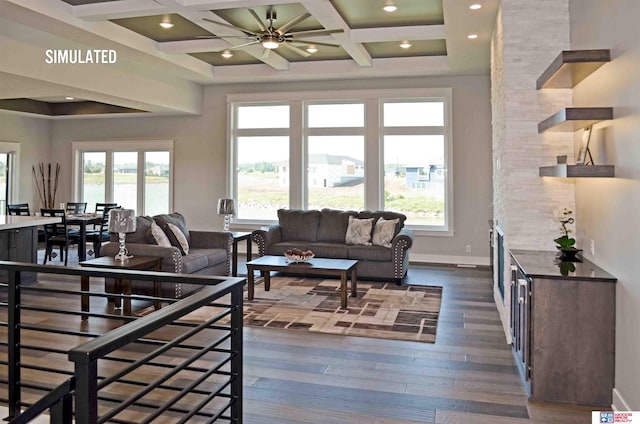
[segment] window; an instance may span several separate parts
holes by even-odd
[[[451,89],[416,89],[412,90],[376,90],[363,92],[283,93],[246,94],[229,96],[231,146],[230,191],[237,200],[237,223],[252,223],[275,220],[277,208],[320,209],[326,207],[340,209],[381,209],[398,211],[407,215],[406,225],[418,230],[452,234],[452,180],[448,170],[452,169],[451,106]]]
[[[445,105],[444,101],[384,101],[382,122],[384,170],[383,184],[384,194],[384,208],[388,210],[401,210],[407,217],[407,225],[441,228],[447,228],[446,173],[446,152]]]
[[[76,198],[88,203],[88,211],[98,202],[116,202],[124,208],[136,210],[136,215],[154,215],[169,212],[172,208],[172,164],[173,142],[167,141],[150,141],[148,142],[76,142],[72,143],[74,154],[74,181]]]

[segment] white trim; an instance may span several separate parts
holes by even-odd
[[[411,262],[427,263],[444,264],[464,265],[489,266],[489,258],[482,256],[468,256],[446,255],[418,254],[411,251],[410,258]]]
[[[617,388],[614,388],[612,394],[612,409],[615,411],[630,411],[632,410],[630,406],[624,399],[622,395],[618,390]]]
[[[262,102],[270,102],[303,100],[306,102],[316,100],[346,100],[361,101],[373,98],[391,98],[395,99],[400,98],[405,99],[431,97],[436,97],[451,98],[452,92],[452,88],[421,88],[416,89],[386,89],[372,90],[308,91],[261,93],[251,93],[231,94],[227,95],[227,103],[253,103],[258,105]]]
[[[10,142],[0,141],[0,152],[12,154],[9,180],[10,185],[9,190],[9,198],[6,199],[6,204],[17,203],[17,199],[20,199],[19,192],[19,186],[18,182],[20,173],[20,157],[21,143],[17,142]],[[7,210],[2,210],[1,213],[4,214]]]

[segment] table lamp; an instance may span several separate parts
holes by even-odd
[[[109,213],[109,223],[108,227],[110,232],[118,233],[119,237],[119,252],[115,256],[115,261],[126,261],[133,256],[128,254],[128,252],[125,246],[125,239],[126,233],[134,232],[136,229],[136,222],[135,211],[130,209],[112,209]]]
[[[223,231],[227,232],[229,229],[230,220],[235,211],[234,206],[234,200],[229,198],[219,198],[218,201],[218,215],[224,215],[224,222]]]

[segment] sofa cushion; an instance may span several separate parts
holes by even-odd
[[[354,218],[353,216],[349,216],[348,221],[348,226],[345,237],[345,242],[348,244],[367,245],[371,245],[371,237],[374,218],[360,219]]]
[[[209,249],[198,249],[197,251],[195,250],[189,255],[182,257],[183,264],[183,268],[182,273],[189,274],[196,272],[200,270],[209,266],[209,260],[207,254],[203,251]]]
[[[403,214],[391,211],[362,211],[357,214],[357,218],[374,218],[374,224],[380,218],[384,218],[385,220],[389,220],[398,219],[398,223],[396,226],[395,234],[397,234],[404,226],[406,220],[406,216]]]
[[[319,227],[317,233],[317,241],[322,242],[344,243],[349,221],[349,216],[354,216],[358,212],[352,211],[344,211],[325,208],[320,211]]]
[[[171,237],[168,233],[167,223],[171,223],[177,226],[183,233],[187,241],[190,243],[190,239],[189,232],[184,216],[179,213],[175,212],[170,214],[162,214],[154,216],[153,218],[158,225],[163,229],[171,241]]]
[[[313,251],[311,243],[304,241],[298,241],[295,240],[291,241],[287,241],[274,243],[268,246],[265,252],[266,255],[280,256],[284,256],[284,252],[291,249],[296,248],[302,250],[302,251],[311,250]]]
[[[126,242],[130,243],[155,244],[155,240],[151,234],[151,224],[154,222],[152,218],[147,216],[136,216],[136,231],[132,233],[126,233]],[[118,241],[118,235],[116,234],[111,234],[111,241]]]
[[[339,243],[316,242],[308,245],[308,250],[310,250],[314,253],[315,257],[326,258],[340,259],[344,259],[348,258],[348,245],[344,244],[344,240],[343,242]]]
[[[282,241],[298,240],[305,241],[316,241],[320,216],[320,212],[316,210],[302,211],[304,210],[295,210],[279,209],[277,212],[281,231]]]
[[[392,261],[392,249],[380,246],[370,246],[356,245],[348,246],[348,259],[362,260],[373,261]]]
[[[178,247],[181,252],[183,256],[189,254],[189,243],[181,229],[169,221],[166,225],[167,225],[167,234],[170,242],[172,246]]]
[[[372,244],[385,247],[391,247],[391,242],[396,234],[396,230],[398,222],[398,218],[391,220],[387,220],[381,217],[376,221],[374,228],[372,238]]]

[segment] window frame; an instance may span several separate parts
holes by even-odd
[[[362,131],[365,137],[364,146],[365,177],[364,202],[366,209],[376,210],[384,208],[384,201],[383,144],[385,135],[409,134],[418,130],[423,131],[417,135],[443,135],[445,146],[444,170],[445,176],[445,226],[406,225],[420,235],[449,236],[454,235],[453,150],[452,107],[453,89],[449,87],[437,88],[328,91],[250,93],[227,95],[227,107],[229,119],[227,119],[228,156],[227,160],[228,192],[231,197],[237,198],[238,181],[237,176],[237,135],[235,113],[237,107],[244,106],[287,103],[290,107],[290,125],[288,131],[290,142],[290,157],[289,181],[297,181],[289,186],[289,208],[298,208],[303,209],[307,207],[307,181],[308,151],[307,137],[311,135],[330,135],[339,133],[341,135],[359,135]],[[383,127],[382,110],[385,101],[407,102],[412,101],[440,101],[444,103],[444,125],[440,127]],[[365,120],[364,127],[337,127],[307,128],[306,104],[335,103],[352,103],[363,102],[365,107]],[[250,228],[257,226],[273,224],[277,220],[258,220],[236,219],[235,226]]]
[[[138,170],[136,180],[137,185],[136,200],[136,215],[145,215],[145,204],[144,157],[146,152],[169,151],[169,167],[170,171],[169,182],[169,200],[168,211],[173,210],[174,194],[174,140],[146,140],[142,141],[133,140],[129,141],[106,141],[90,142],[84,141],[72,142],[72,195],[73,201],[83,201],[83,165],[82,154],[89,152],[106,152],[105,175],[105,202],[113,202],[113,152],[137,152],[137,164]]]
[[[7,191],[6,202],[0,213],[1,214],[6,214],[7,208],[6,209],[7,204],[19,203],[18,199],[20,199],[19,190],[20,160],[21,143],[17,142],[0,141],[0,153],[8,154],[8,164],[7,185],[6,183]]]

